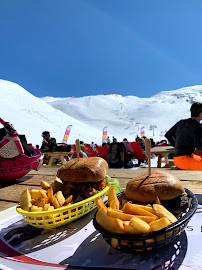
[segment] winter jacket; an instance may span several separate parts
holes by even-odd
[[[41,150],[44,152],[50,152],[48,151],[52,152],[54,151],[57,145],[56,140],[55,138],[50,138],[50,140],[42,143]]]
[[[174,125],[165,135],[171,145],[175,147],[175,150],[174,157],[188,155],[190,156],[195,150],[195,148],[202,150],[202,128],[200,123],[194,119],[191,118],[187,119],[181,120]]]

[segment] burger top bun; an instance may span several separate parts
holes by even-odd
[[[104,159],[97,157],[89,157],[87,158],[79,158],[79,162],[77,158],[76,158],[69,161],[64,165],[57,171],[57,177],[65,181],[76,182],[98,182],[104,179],[108,170],[108,164]]]
[[[150,176],[147,175],[149,174],[144,174],[140,176],[138,176],[132,179],[127,183],[126,190],[126,197],[131,200],[133,200],[144,203],[156,201],[154,200],[158,197],[161,200],[170,200],[175,198],[179,196],[184,192],[184,188],[182,184],[179,179],[165,171],[153,170]]]

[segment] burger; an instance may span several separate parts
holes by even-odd
[[[73,159],[69,161],[64,165],[57,171],[57,176],[59,179],[60,187],[64,195],[67,196],[72,195],[75,201],[78,197],[82,200],[92,196],[106,187],[106,182],[105,178],[108,170],[108,163],[103,159],[99,157],[90,157],[86,158]],[[57,186],[52,185],[54,189],[57,189]]]
[[[177,217],[188,208],[191,202],[185,192],[182,182],[178,178],[171,174],[167,172],[158,170],[153,170],[149,176],[147,173],[136,177],[130,180],[127,184],[125,193],[124,197],[128,200],[144,204],[147,203],[153,204],[158,197],[163,206],[164,206]]]

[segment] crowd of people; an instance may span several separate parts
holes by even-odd
[[[50,132],[49,131],[45,131],[42,133],[43,141],[42,139],[42,144],[40,148],[43,152],[51,152],[55,151],[57,145],[56,140],[56,139],[50,136]],[[145,150],[145,146],[144,141],[146,137],[140,138],[138,135],[135,139],[135,141],[139,143],[143,151]],[[106,140],[106,143],[103,143],[102,146],[110,145],[112,143],[116,143],[118,142],[116,138],[113,135],[112,137],[112,141],[108,136]],[[97,144],[96,144],[92,141],[90,145],[95,152],[96,150],[96,148]],[[151,143],[151,147],[155,147],[156,145],[156,144],[153,139],[154,138],[150,138]],[[80,141],[81,149],[81,151],[83,151],[85,144],[83,141]],[[126,138],[124,138],[122,142],[123,142],[127,149],[127,145],[128,139]],[[157,145],[159,145],[167,143],[167,141],[165,140],[161,140],[163,141],[157,142]],[[39,149],[39,145],[36,145],[36,148]],[[110,147],[106,147],[107,150]]]
[[[52,152],[56,151],[57,145],[56,139],[53,136],[52,138],[49,131],[43,131],[41,135],[43,139],[42,140],[41,148],[38,144],[35,147],[40,150],[44,153],[48,152]],[[110,145],[118,142],[116,137],[114,136],[110,139],[109,135],[106,140],[106,143],[101,144],[103,145],[108,153],[109,149]],[[82,141],[80,141],[80,156],[84,158],[88,156],[85,150],[85,143]],[[145,149],[145,146],[144,141],[146,137],[140,138],[138,135],[135,139],[136,143],[137,141],[141,147],[142,151],[146,150]],[[124,138],[121,143],[123,143],[129,155],[131,154],[132,155],[130,148],[128,145],[128,139]],[[92,141],[90,145],[94,152],[99,156],[99,154],[96,149],[97,145],[97,144]],[[43,163],[48,165],[48,159],[45,154]],[[153,139],[151,137],[150,139],[151,143],[151,147],[153,147],[156,145]],[[69,160],[75,157],[72,154],[67,157],[65,157]],[[30,142],[30,144],[27,145],[31,148],[35,148],[34,147]],[[159,142],[163,144],[163,141]],[[56,163],[59,160],[55,160]]]
[[[166,139],[156,142],[154,142],[153,138],[150,138],[151,143],[151,147],[171,145],[176,149],[173,156],[174,160],[174,164],[177,168],[181,169],[192,170],[202,170],[202,128],[200,122],[202,119],[202,103],[198,102],[194,102],[190,107],[191,117],[187,119],[183,119],[177,122],[174,126],[169,129],[165,135]],[[43,138],[41,147],[36,144],[36,148],[41,150],[42,152],[46,152],[55,151],[57,144],[56,139],[50,136],[50,132],[45,130],[42,134],[42,138]],[[102,144],[106,149],[108,151],[111,144],[119,142],[113,135],[111,139],[108,135],[105,143]],[[144,140],[147,138],[145,137],[140,138],[138,135],[135,139],[135,142],[138,142],[141,147],[142,151],[145,151],[145,145]],[[85,143],[81,141],[80,143],[81,147],[81,153],[82,157],[89,157],[85,152]],[[129,152],[130,150],[127,143],[129,141],[125,137],[122,142],[125,146],[126,150]],[[96,152],[96,148],[97,144],[92,141],[90,145],[92,149]],[[28,147],[33,147],[30,143]]]
[[[40,148],[39,145],[35,146],[43,152],[53,152],[56,150],[57,144],[56,139],[52,137],[51,136],[49,131],[46,131],[42,132],[42,143]],[[112,136],[112,139],[108,138],[110,137],[108,136],[105,143],[101,144],[107,149],[105,150],[109,151],[110,144],[117,143],[117,138],[114,137],[116,136]],[[80,153],[81,157],[88,157],[87,153],[85,151],[85,143],[82,141],[80,141]],[[135,140],[135,141],[139,143],[143,151],[145,150],[144,141],[145,138],[141,138],[137,136]],[[127,143],[128,141],[127,137],[126,139],[125,137],[122,142],[124,145],[128,153],[130,153],[130,149]],[[96,149],[97,144],[92,141],[90,145],[94,152],[99,155],[99,154]],[[155,146],[155,144],[153,140],[151,138],[151,147]],[[48,160],[45,154],[44,163],[47,164],[48,162]],[[71,155],[67,157],[68,159],[69,160],[75,157],[72,155]],[[30,143],[30,147],[32,147],[31,145]]]

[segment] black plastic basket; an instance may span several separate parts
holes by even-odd
[[[150,251],[164,246],[174,240],[179,235],[183,232],[187,225],[189,221],[197,209],[198,203],[196,196],[189,190],[185,189],[187,195],[191,200],[190,206],[186,210],[181,216],[178,221],[159,231],[154,232],[146,234],[123,234],[113,233],[108,231],[99,225],[96,220],[97,211],[94,217],[93,222],[94,227],[103,235],[103,237],[108,244],[115,248],[128,253],[141,252]],[[116,245],[113,244],[116,243]]]

